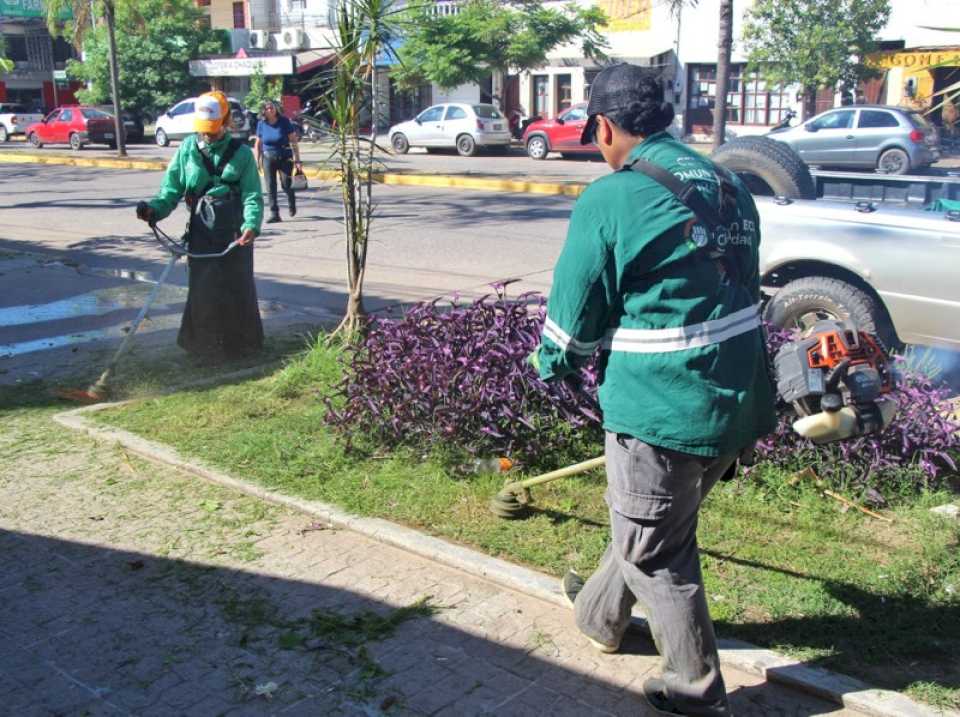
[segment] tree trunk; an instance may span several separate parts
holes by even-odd
[[[803,120],[805,121],[817,114],[816,108],[817,102],[817,88],[804,87],[802,91],[803,95]]]
[[[719,34],[716,90],[713,129],[713,149],[720,147],[725,141],[726,114],[732,44],[733,8],[733,0],[721,0],[719,10]]]
[[[115,134],[118,156],[127,156],[124,133],[124,129],[120,106],[117,52],[115,33],[115,15],[113,3],[108,1],[104,3],[109,43],[109,64],[114,113],[115,117]]]

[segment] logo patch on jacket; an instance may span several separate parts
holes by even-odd
[[[708,229],[702,224],[693,219],[687,222],[685,229],[685,238],[690,249],[693,250],[702,248],[708,244],[710,239]]]

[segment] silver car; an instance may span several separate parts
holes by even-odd
[[[406,153],[410,147],[419,146],[429,148],[456,148],[461,156],[473,156],[480,147],[506,149],[512,143],[508,121],[496,107],[490,104],[446,103],[429,107],[412,120],[395,125],[389,129],[389,138],[394,151],[400,154]]]
[[[820,114],[797,126],[773,130],[769,136],[790,146],[810,165],[830,167],[867,169],[889,174],[904,174],[927,167],[940,159],[941,154],[938,131],[918,112],[896,107],[877,105],[855,105],[833,109]]]

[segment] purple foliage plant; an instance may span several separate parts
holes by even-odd
[[[350,447],[359,432],[369,437],[375,445],[388,448],[404,446],[419,450],[452,449],[476,456],[507,456],[521,465],[550,465],[566,459],[583,460],[583,450],[599,451],[601,433],[599,408],[595,405],[598,375],[595,361],[590,361],[580,373],[579,385],[564,381],[542,382],[526,360],[538,344],[546,310],[544,296],[530,292],[509,300],[501,283],[495,293],[469,303],[433,301],[414,305],[402,313],[371,318],[362,342],[346,350],[343,360],[345,378],[327,398],[327,420]],[[815,462],[820,476],[833,482],[848,481],[875,486],[897,476],[906,466],[917,470],[922,480],[930,484],[949,471],[957,472],[956,459],[960,452],[960,426],[946,417],[948,391],[937,387],[919,373],[903,371],[896,395],[901,409],[895,422],[884,433],[825,446],[815,446],[792,431],[793,416],[784,412],[775,431],[758,445],[759,459],[792,470],[802,462]],[[771,358],[792,333],[768,327],[768,346]]]
[[[526,359],[538,345],[546,309],[544,296],[533,292],[507,299],[505,284],[497,284],[496,293],[469,303],[433,301],[414,305],[399,316],[376,317],[371,320],[362,342],[346,351],[345,378],[328,400],[328,422],[350,442],[355,428],[361,425],[376,444],[387,447],[406,446],[418,449],[453,448],[477,456],[507,456],[522,465],[551,463],[551,456],[567,454],[589,439],[599,439],[600,415],[595,403],[597,376],[592,360],[580,374],[578,386],[565,381],[543,383]]]

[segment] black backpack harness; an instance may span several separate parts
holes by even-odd
[[[650,178],[665,188],[680,202],[693,213],[698,221],[706,227],[715,247],[725,246],[729,225],[737,217],[737,196],[738,190],[729,171],[722,167],[714,166],[714,174],[718,182],[719,206],[713,208],[694,183],[682,180],[673,173],[654,163],[639,158],[623,167],[620,171],[636,171]],[[712,249],[707,252],[707,256],[712,260],[719,262],[730,279],[736,283],[740,283],[740,273],[734,261],[721,250]],[[690,256],[691,260],[698,261],[704,257],[704,251],[694,251]]]

